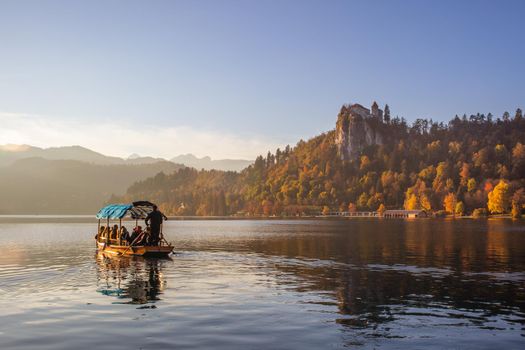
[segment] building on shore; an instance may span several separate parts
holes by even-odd
[[[383,213],[383,217],[388,218],[417,218],[428,217],[427,213],[423,210],[387,210]]]
[[[379,211],[357,211],[353,212],[343,211],[335,211],[324,214],[319,213],[317,216],[328,217],[373,217],[396,218],[425,218],[429,216],[424,210],[385,210],[382,216]]]
[[[330,217],[378,217],[380,216],[378,212],[376,211],[358,211],[354,212],[342,211],[332,211],[334,212],[330,212],[327,214],[320,214],[317,216]]]

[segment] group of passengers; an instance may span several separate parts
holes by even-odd
[[[107,239],[109,233],[109,240],[114,242],[120,238],[121,241],[124,245],[126,241],[128,245],[154,245],[159,244],[153,238],[151,234],[151,230],[149,226],[145,230],[139,225],[134,228],[131,234],[129,232],[127,228],[123,226],[119,229],[119,225],[114,225],[113,227],[109,227],[109,231],[105,226],[100,226],[99,232],[97,236],[97,240],[104,243]]]

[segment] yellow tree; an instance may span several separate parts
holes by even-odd
[[[444,209],[447,213],[452,214],[455,212],[456,203],[457,201],[456,197],[454,193],[448,193],[445,197],[443,202],[444,208]]]
[[[367,205],[370,210],[377,210],[379,206],[383,201],[382,195],[378,193],[375,194],[368,199]]]
[[[419,203],[418,198],[414,192],[413,188],[409,188],[406,193],[406,197],[404,205],[406,210],[412,210],[419,209]]]
[[[429,196],[425,193],[424,193],[420,195],[420,204],[422,209],[428,211],[430,211],[432,208],[431,202]]]
[[[384,216],[383,215],[386,210],[385,206],[383,206],[385,205],[381,203],[379,206],[378,210],[377,208],[377,212],[378,212],[380,216]]]
[[[490,212],[495,214],[500,213],[504,213],[508,211],[510,203],[510,187],[505,181],[501,180],[498,184],[493,190],[488,193],[488,201],[487,205]]]
[[[477,183],[475,179],[474,178],[470,178],[467,183],[467,191],[469,192],[473,192],[477,187]]]
[[[465,211],[464,205],[462,201],[458,201],[455,208],[455,215],[462,216],[464,215],[464,211]]]
[[[518,142],[515,146],[512,151],[512,156],[513,172],[517,175],[522,174],[525,169],[525,147],[522,143]]]
[[[462,167],[460,173],[460,183],[462,186],[466,186],[469,179],[470,172],[470,168],[469,164],[464,162],[462,165]]]
[[[360,210],[364,210],[368,207],[367,206],[369,198],[367,194],[363,192],[359,197],[357,202],[357,206]]]

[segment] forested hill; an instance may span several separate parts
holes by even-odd
[[[117,164],[103,165],[71,160],[52,160],[40,158],[19,159],[7,167],[0,167],[0,191],[1,195],[0,214],[95,214],[112,193],[122,194],[132,184],[138,180],[150,177],[162,171],[170,173],[184,166],[165,161],[146,164]]]
[[[146,198],[160,204],[162,210],[168,214],[191,215],[225,215],[238,214],[261,215],[285,215],[310,214],[335,210],[380,210],[391,208],[423,209],[433,211],[443,210],[450,213],[471,213],[474,209],[483,208],[493,213],[505,213],[522,208],[525,183],[525,121],[519,108],[513,116],[506,112],[502,117],[480,114],[453,118],[448,124],[419,119],[409,126],[403,118],[391,118],[388,106],[382,112],[375,103],[370,110],[359,105],[342,106],[335,129],[306,141],[299,141],[295,147],[287,147],[257,158],[254,164],[239,173],[218,171],[199,171],[192,169],[182,169],[170,175],[160,174],[132,185],[124,197],[113,197],[111,201],[127,201]]]

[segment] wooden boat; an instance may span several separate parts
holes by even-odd
[[[146,231],[141,234],[133,242],[129,243],[122,235],[123,232],[122,219],[128,217],[135,220],[136,228],[138,225],[138,220],[146,218],[148,214],[152,212],[154,204],[147,201],[138,201],[131,204],[112,204],[100,209],[96,216],[98,219],[98,229],[95,238],[97,246],[97,251],[114,255],[154,257],[164,257],[169,255],[173,250],[172,244],[166,241],[163,235],[161,225],[160,238],[159,242],[154,245],[146,245],[138,243],[145,240],[141,239],[148,233]],[[119,220],[118,232],[112,236],[110,228],[111,220]],[[101,231],[101,219],[107,219],[107,226]]]
[[[144,245],[139,246],[121,245],[115,245],[111,244],[107,246],[105,242],[97,242],[97,247],[99,251],[109,254],[120,255],[134,256],[155,257],[161,257],[169,255],[173,250],[173,245],[144,246]]]

